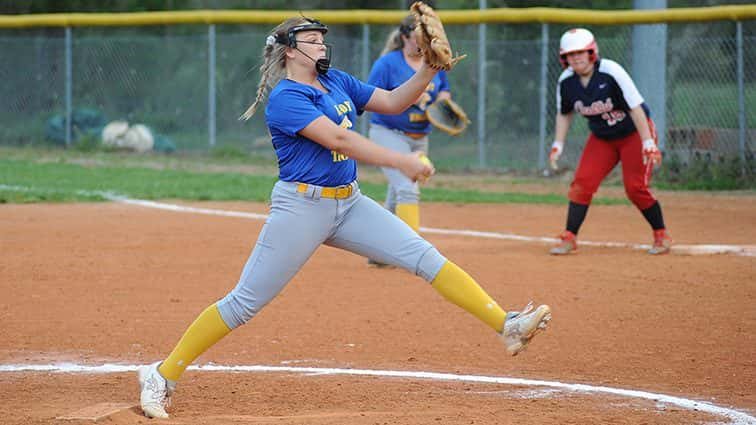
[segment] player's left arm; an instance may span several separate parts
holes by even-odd
[[[648,166],[646,173],[650,177],[650,168],[662,164],[662,155],[660,150],[658,149],[656,137],[650,126],[645,112],[641,106],[637,106],[629,111],[630,115],[642,141],[642,149],[643,163]]]
[[[640,105],[630,109],[629,113],[634,124],[642,140],[653,139],[646,114],[643,108]]]
[[[630,109],[629,113],[636,129],[642,141],[643,148],[644,162],[650,161],[655,164],[661,163],[661,155],[656,145],[656,141],[649,126],[648,118],[642,106],[644,100],[633,80],[621,65],[611,60],[602,60],[601,68],[604,72],[608,72],[616,81],[621,91],[625,101]]]
[[[385,114],[398,114],[402,112],[415,102],[424,91],[430,81],[431,81],[438,71],[431,68],[424,62],[419,70],[414,73],[412,77],[401,85],[389,91],[377,87],[364,108],[365,110]]]

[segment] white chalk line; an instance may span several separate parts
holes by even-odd
[[[112,192],[102,191],[87,191],[81,190],[76,192],[86,196],[100,196],[108,200],[150,208],[179,212],[252,219],[257,220],[265,220],[268,215],[253,213],[192,207],[153,201],[129,198]],[[689,255],[703,255],[726,254],[741,256],[756,257],[756,245],[700,244],[692,245],[674,244],[671,253]],[[495,239],[552,244],[556,243],[559,239],[546,237],[534,237],[503,233],[467,230],[420,227],[422,233]],[[579,245],[600,247],[623,248],[638,250],[649,250],[651,245],[617,242],[600,242],[581,240]],[[0,190],[27,191],[38,190],[20,186],[0,185]],[[40,191],[55,192],[52,190],[42,190]]]
[[[259,220],[265,220],[268,215],[262,214],[191,207],[145,200],[133,199],[111,194],[102,193],[107,199],[128,204],[151,208],[181,212],[254,219]],[[544,237],[535,237],[512,234],[467,230],[420,227],[422,233],[472,237],[552,244],[556,243],[559,239]],[[707,244],[699,244],[695,245],[673,245],[672,249],[673,253],[695,255],[729,254],[741,256],[756,256],[756,245],[745,246],[741,245]],[[598,242],[581,240],[579,245],[601,247],[624,248],[639,250],[648,250],[652,246],[645,244],[638,244],[618,242]]]
[[[262,366],[228,366],[206,365],[204,366],[188,366],[190,370],[225,372],[291,372],[312,375],[316,374],[353,375],[423,379],[529,386],[548,387],[577,392],[602,393],[645,399],[674,405],[691,410],[700,411],[727,417],[732,425],[756,425],[756,418],[740,411],[721,407],[709,403],[649,392],[583,384],[572,384],[550,381],[514,378],[427,372],[298,367]],[[263,220],[268,217],[264,214],[230,211],[190,207],[152,201],[133,199],[108,192],[96,192],[78,191],[84,194],[102,196],[109,200],[151,208],[182,212]],[[0,365],[0,372],[100,373],[122,373],[135,371],[139,365],[124,365],[106,364],[99,366],[87,366],[68,363],[49,365]],[[447,229],[439,229],[420,227],[421,231],[427,233],[468,236],[532,242],[555,243],[555,238],[531,237],[511,234]],[[730,245],[688,245],[702,254],[723,253],[751,256],[756,255],[745,247]],[[599,242],[581,241],[582,245],[644,249],[648,249],[649,245],[644,245],[610,242]],[[26,191],[31,189],[15,186],[0,185],[0,189]]]
[[[301,367],[255,365],[243,366],[226,366],[210,364],[201,366],[189,366],[189,370],[210,372],[255,373],[297,373],[305,375],[343,375],[385,377],[494,384],[551,388],[580,393],[601,393],[654,401],[658,404],[668,404],[691,410],[703,412],[728,418],[731,425],[756,425],[756,418],[744,412],[715,405],[710,403],[650,392],[584,384],[574,384],[550,381],[505,377],[414,371]],[[28,372],[98,374],[135,372],[140,365],[105,364],[96,366],[67,363],[55,364],[0,364],[0,373]]]

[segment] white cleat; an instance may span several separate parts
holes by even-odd
[[[551,311],[549,305],[541,305],[534,309],[531,301],[522,311],[514,315],[508,314],[504,324],[504,328],[500,335],[510,355],[514,356],[524,350],[529,342],[538,332],[546,329],[549,321],[551,320]]]
[[[170,404],[170,398],[175,389],[175,385],[170,385],[164,377],[159,373],[158,368],[161,362],[157,362],[149,365],[139,367],[138,372],[139,383],[141,388],[140,404],[145,416],[149,418],[168,418],[169,416],[165,410]]]

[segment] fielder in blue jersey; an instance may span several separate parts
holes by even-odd
[[[353,130],[357,114],[364,110],[388,114],[400,113],[417,100],[438,73],[424,63],[405,84],[388,91],[362,82],[348,74],[330,67],[330,48],[323,40],[328,28],[314,19],[294,18],[281,23],[266,39],[256,99],[242,117],[250,118],[264,97],[269,85],[273,86],[265,114],[280,168],[279,179],[272,190],[270,212],[236,285],[225,297],[205,309],[188,328],[167,359],[139,368],[140,404],[146,417],[168,418],[165,408],[182,373],[197,357],[233,330],[251,319],[282,290],[322,243],[407,269],[430,283],[442,296],[461,307],[494,329],[500,335],[510,355],[519,353],[537,332],[545,328],[551,317],[550,307],[543,305],[507,313],[466,273],[394,215],[361,193],[356,178],[356,160],[397,169],[412,181],[431,176],[434,170],[415,153],[401,153],[377,145]]]
[[[428,136],[433,128],[426,116],[426,108],[438,99],[451,98],[449,84],[445,71],[440,71],[431,80],[417,99],[406,109],[398,114],[387,114],[378,112],[371,114],[369,135],[370,139],[383,146],[401,153],[421,152],[427,156],[428,150]],[[411,78],[423,66],[423,56],[418,50],[414,28],[415,24],[414,16],[410,15],[403,19],[399,27],[389,35],[381,57],[373,64],[367,83],[388,90],[398,87]],[[410,179],[397,169],[389,167],[381,167],[388,181],[385,207],[400,218],[417,232],[419,228],[419,204],[420,192],[418,183]],[[386,266],[372,257],[368,264],[379,267]]]

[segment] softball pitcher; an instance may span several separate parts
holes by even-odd
[[[467,274],[411,229],[408,225],[375,202],[361,194],[356,178],[356,160],[397,169],[413,181],[431,176],[434,170],[416,154],[396,152],[377,145],[351,129],[359,112],[367,110],[388,114],[402,112],[420,96],[438,71],[424,65],[405,83],[390,91],[368,85],[337,69],[330,69],[330,46],[323,42],[328,27],[313,19],[295,18],[281,23],[266,40],[256,99],[242,117],[246,119],[252,116],[265,95],[268,85],[275,86],[269,96],[265,116],[279,163],[279,179],[272,191],[270,212],[234,289],[219,301],[206,308],[187,329],[171,353],[163,360],[140,368],[138,375],[141,388],[140,404],[146,417],[168,417],[165,408],[184,370],[201,354],[233,330],[250,320],[281,291],[322,243],[405,268],[430,283],[443,297],[474,315],[497,332],[511,355],[519,353],[538,331],[544,329],[552,315],[547,305],[507,313]]]
[[[593,34],[585,29],[571,29],[560,38],[560,61],[565,69],[559,78],[556,92],[557,106],[555,137],[550,154],[551,167],[556,169],[556,163],[562,152],[569,127],[575,112],[586,117],[591,132],[588,138],[568,193],[569,202],[566,227],[560,236],[560,243],[551,249],[550,253],[554,255],[569,254],[577,249],[577,234],[585,218],[593,196],[602,181],[621,160],[622,164],[623,181],[627,196],[641,212],[653,230],[653,245],[648,252],[655,255],[669,253],[672,242],[664,223],[661,206],[649,189],[650,178],[654,167],[661,164],[662,156],[657,146],[655,127],[648,108],[630,76],[618,63],[598,56],[599,50]]]
[[[440,71],[429,83],[416,101],[400,114],[394,115],[375,113],[371,114],[369,138],[382,146],[402,153],[417,152],[428,153],[428,136],[432,128],[426,116],[426,108],[439,98],[450,98],[449,86],[446,71]],[[399,27],[390,34],[380,58],[373,64],[367,83],[387,90],[392,90],[411,78],[422,67],[423,59],[416,42],[414,15],[410,15],[403,19]],[[388,187],[384,206],[390,211],[395,214],[417,232],[419,228],[419,202],[420,192],[418,183],[413,181],[397,169],[389,167],[381,167],[388,181]],[[381,266],[381,264],[371,261],[373,265]]]

